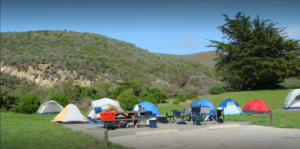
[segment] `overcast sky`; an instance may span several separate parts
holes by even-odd
[[[206,39],[218,40],[221,41],[222,33],[217,28],[225,23],[222,13],[228,15],[231,19],[240,11],[251,16],[252,20],[259,14],[261,19],[270,20],[275,23],[277,23],[276,27],[289,27],[285,30],[291,39],[300,39],[300,0],[71,0],[1,0],[1,32],[27,31],[44,30],[67,30],[79,32],[87,32],[99,34],[112,38],[132,43],[151,52],[182,55],[215,50],[206,46],[210,44]]]

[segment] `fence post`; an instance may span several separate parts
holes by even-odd
[[[104,142],[106,148],[108,145],[108,137],[107,128],[105,128],[104,131]]]
[[[272,111],[270,114],[270,124],[268,125],[272,125]]]

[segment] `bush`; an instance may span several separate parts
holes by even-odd
[[[181,102],[185,102],[185,101],[187,98],[186,94],[180,94],[178,95],[174,98],[179,99],[177,100]]]
[[[221,86],[217,85],[213,86],[209,91],[209,93],[214,95],[223,93],[224,91],[224,90]]]
[[[177,101],[173,101],[173,103],[171,104],[175,105],[179,105],[179,102]]]
[[[166,103],[166,98],[167,100],[168,96],[166,93],[162,92],[156,92],[152,95],[154,95],[154,97],[158,104],[159,103]]]
[[[31,114],[36,112],[38,109],[40,105],[40,101],[37,95],[31,93],[27,93],[29,94],[24,95],[20,101],[20,104],[14,107],[13,110],[14,112],[23,113]]]
[[[90,98],[94,100],[101,99],[103,98],[103,95],[92,95]]]
[[[157,92],[162,92],[157,88],[152,88],[152,90],[151,88],[149,92],[153,94]]]
[[[69,104],[68,98],[65,93],[62,94],[54,95],[49,99],[52,100],[57,101],[59,103],[64,107]]]
[[[127,98],[133,95],[134,95],[134,89],[128,89],[126,90],[119,95],[116,99],[116,100],[121,101],[122,101],[123,98]]]
[[[125,111],[131,111],[136,104],[138,104],[138,97],[134,95],[133,95],[129,97],[127,97],[122,99],[121,103],[122,109],[123,107]]]
[[[120,94],[126,90],[127,90],[127,86],[123,85],[125,86],[120,86],[114,89],[111,93],[110,98],[114,99],[120,95]]]
[[[157,103],[157,102],[153,96],[153,94],[149,94],[149,95],[145,97],[140,99],[141,102],[143,102],[147,101],[153,103],[156,107]]]
[[[143,98],[148,96],[149,95],[151,94],[147,91],[142,91],[139,95],[140,98]]]

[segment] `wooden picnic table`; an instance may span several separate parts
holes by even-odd
[[[122,112],[118,111],[120,112],[116,112],[116,117],[115,119],[110,119],[102,120],[99,118],[93,120],[100,120],[104,122],[105,123],[110,123],[118,121],[123,121],[132,122],[134,123],[134,127],[137,128],[137,122],[141,120],[147,120],[150,118],[137,118],[136,119],[135,114],[140,113],[145,113],[148,111],[120,111]],[[120,115],[123,115],[123,117],[117,117],[118,116]]]

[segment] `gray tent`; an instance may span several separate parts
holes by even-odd
[[[63,108],[58,102],[51,100],[52,101],[48,101],[42,104],[39,108],[37,112],[37,115],[50,114],[56,114],[60,113],[63,109]]]

